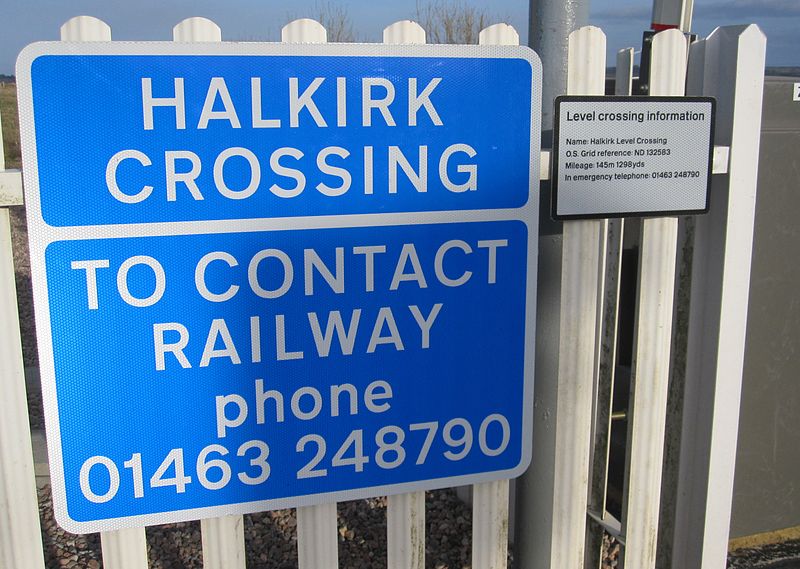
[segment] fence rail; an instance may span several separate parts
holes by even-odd
[[[40,569],[44,566],[31,439],[25,385],[12,246],[10,216],[7,206],[22,204],[22,186],[19,172],[5,172],[5,157],[3,151],[2,129],[0,127],[0,328],[0,385],[4,394],[0,399],[0,567]]]
[[[632,569],[654,568],[658,535],[663,443],[665,428],[678,219],[664,218],[643,221],[637,336],[625,505],[621,526],[615,526],[604,511],[609,430],[592,426],[609,422],[614,357],[602,359],[603,347],[615,344],[618,283],[623,224],[617,220],[565,222],[561,284],[561,317],[557,378],[537,377],[537,382],[558,382],[557,401],[537,396],[538,413],[555,413],[554,452],[535,448],[532,468],[552,471],[552,486],[536,489],[536,505],[547,513],[542,520],[517,519],[517,540],[530,540],[536,553],[517,557],[520,568],[570,568],[598,565],[601,529],[613,531],[625,542],[625,560]],[[691,48],[690,91],[719,96],[718,141],[726,145],[715,148],[713,170],[718,174],[712,194],[712,214],[700,224],[693,287],[690,332],[711,348],[708,356],[691,352],[686,390],[699,398],[686,400],[679,495],[704,497],[700,506],[679,498],[676,518],[699,530],[690,536],[679,522],[667,538],[674,541],[671,566],[722,569],[720,553],[727,539],[738,411],[737,389],[726,393],[722,386],[723,373],[728,386],[740,385],[758,145],[758,115],[764,37],[756,27],[721,29]],[[0,335],[0,381],[5,395],[0,399],[0,567],[36,569],[44,566],[26,401],[8,212],[7,207],[23,203],[20,171],[6,171],[0,154],[0,319],[6,332]],[[509,531],[509,480],[474,485],[473,490],[472,568],[506,568]],[[389,496],[387,516],[388,568],[421,569],[425,566],[425,492]],[[338,568],[337,506],[333,504],[297,508],[299,569]],[[569,94],[603,94],[607,40],[600,29],[586,26],[569,37]],[[238,515],[202,520],[202,553],[205,568],[245,568],[244,519]],[[686,81],[687,42],[682,33],[672,29],[654,36],[651,94],[682,95]],[[103,563],[107,569],[143,569],[149,565],[144,527],[102,533]],[[86,16],[71,19],[60,28],[62,41],[111,41],[111,28],[100,20]],[[222,41],[222,31],[213,21],[192,17],[174,26],[174,42]],[[283,26],[281,40],[286,43],[324,43],[327,31],[317,22],[303,18]],[[385,28],[384,44],[425,43],[425,31],[415,22],[400,21]],[[500,23],[480,32],[481,45],[516,45],[520,39],[514,28]],[[618,94],[630,92],[633,61],[632,49],[618,54]],[[698,442],[691,440],[700,408],[718,411]],[[546,149],[541,154],[541,179],[548,180],[550,154]],[[715,378],[709,392],[701,387],[709,374]],[[713,460],[703,464],[700,456],[709,450]],[[521,534],[537,527],[534,536]]]

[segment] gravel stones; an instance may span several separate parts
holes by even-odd
[[[471,508],[457,497],[454,490],[426,492],[426,569],[469,569],[471,556]],[[386,497],[338,503],[339,566],[343,569],[385,569],[387,562]],[[297,523],[295,511],[288,509],[245,515],[244,523],[247,569],[293,569],[297,567]],[[46,566],[50,569],[63,568],[73,569],[82,568],[98,569],[103,565],[99,534],[75,535],[62,530],[54,521],[49,484],[38,490]],[[156,569],[202,569],[202,554],[200,522],[187,522],[146,528],[150,567]]]
[[[602,541],[602,569],[613,569],[619,567],[620,543],[614,538],[604,531]]]
[[[99,569],[102,560],[99,534],[74,535],[67,532],[58,526],[53,515],[50,485],[38,489],[39,504],[45,562],[45,566],[49,569],[82,569],[86,568]]]
[[[456,497],[454,489],[426,492],[426,569],[471,569],[471,508]],[[339,565],[342,569],[385,569],[387,564],[386,497],[338,503]],[[295,569],[297,565],[297,523],[295,511],[288,509],[244,515],[244,526],[247,569]],[[49,484],[39,489],[39,502],[46,567],[50,569],[99,569],[103,566],[99,534],[75,535],[62,530],[54,521]],[[202,569],[202,554],[200,521],[147,527],[148,558],[152,569]],[[800,540],[733,552],[728,557],[728,569],[800,569]],[[605,534],[603,541],[603,556],[602,569],[611,569],[619,566],[620,543]],[[509,555],[508,569],[514,569],[513,558]]]
[[[800,539],[765,545],[757,548],[747,549],[740,549],[728,555],[728,569],[800,569]]]

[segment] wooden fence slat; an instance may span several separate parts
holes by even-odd
[[[383,32],[383,44],[426,44],[426,34],[424,29],[417,23],[410,20],[402,20],[394,23],[386,27]]]
[[[23,190],[21,170],[4,170],[0,166],[0,207],[14,206],[23,205]],[[2,138],[0,135],[0,142],[2,142]]]
[[[79,16],[70,19],[61,26],[60,33],[60,39],[63,41],[111,41],[111,30],[110,26],[101,20],[90,16]]]
[[[101,540],[103,564],[104,569],[148,569],[146,536],[144,527],[133,528],[101,533]]]
[[[550,163],[551,149],[545,149],[540,151],[540,180],[550,180]]]
[[[204,569],[242,569],[246,568],[244,529],[244,522],[242,514],[201,520],[202,555]]]
[[[664,453],[665,464],[662,474],[661,494],[667,496],[675,496],[678,483],[680,460],[680,429],[686,392],[685,372],[688,335],[688,311],[681,308],[688,305],[692,285],[691,276],[692,270],[696,216],[679,217],[676,263],[675,316],[673,324],[673,339],[669,385],[667,397],[667,410]],[[674,536],[676,505],[677,500],[662,500],[659,515],[659,528],[656,561],[657,567],[669,567]],[[697,66],[697,50],[704,50],[706,39],[699,39],[690,44],[687,67],[686,86],[699,81],[702,85],[702,66]],[[713,158],[712,173],[718,173],[722,164],[727,172],[727,151],[724,156],[725,162],[720,164],[721,151],[729,149],[715,146]]]
[[[296,508],[297,520],[299,569],[338,569],[337,506],[335,502],[321,505]],[[282,28],[281,41],[287,43],[325,43],[327,39],[327,33],[325,29],[320,23],[310,19],[299,19],[291,22]]]
[[[601,334],[603,346],[599,355],[599,381],[604,392],[601,398],[606,412],[610,415],[614,384],[617,347],[618,308],[620,288],[620,275],[625,219],[609,219],[608,236],[605,267],[605,295],[602,313]],[[634,48],[625,48],[618,51],[616,57],[615,90],[614,94],[618,96],[629,96],[632,92],[634,61]],[[595,423],[595,438],[605,448],[606,462],[602,475],[602,503],[605,504],[608,447],[610,431],[610,416],[603,416],[604,426]]]
[[[615,83],[615,95],[619,95],[623,96],[632,94],[634,63],[634,48],[624,48],[617,52],[616,60]]]
[[[337,503],[328,503],[321,505],[297,508],[298,569],[338,569]]]
[[[672,568],[697,567],[712,569],[725,566],[730,523],[743,368],[756,197],[766,45],[767,39],[757,25],[719,27],[690,55],[697,73],[689,73],[688,94],[717,97],[715,144],[730,146],[728,176],[714,176],[712,183],[710,213],[696,219],[688,340],[684,403]]]
[[[713,155],[712,172],[715,174],[723,174],[728,173],[730,154],[730,146],[723,146],[715,145]]]
[[[519,45],[519,35],[513,26],[503,23],[499,23],[490,26],[482,30],[479,35],[479,45]]]
[[[607,522],[618,524],[607,511],[609,459],[611,435],[613,399],[617,354],[618,320],[624,228],[624,219],[608,219],[606,234],[607,238],[604,259],[605,272],[602,276],[604,283],[604,293],[598,314],[600,330],[599,338],[600,342],[598,354],[598,372],[594,400],[593,435],[591,457],[591,478],[588,504],[590,519],[586,545],[586,567],[600,567],[603,531]],[[594,523],[598,519],[604,524]]]
[[[668,395],[664,455],[665,466],[662,475],[662,496],[676,496],[680,471],[681,429],[686,397],[691,388],[686,386],[686,357],[688,345],[688,310],[682,310],[681,306],[689,306],[692,284],[692,267],[694,260],[694,248],[696,216],[679,217],[676,266],[675,317],[673,324],[673,341]],[[670,566],[675,535],[677,500],[662,500],[659,516],[659,529],[656,560],[657,566],[666,568]],[[705,50],[705,37],[690,43],[687,67],[686,85],[703,85],[703,66],[698,64],[703,58],[699,53]],[[722,165],[727,172],[727,147],[714,146],[712,173],[718,174]],[[724,150],[724,163],[719,161]]]
[[[0,399],[0,567],[43,569],[44,563],[27,403],[15,279],[9,210],[5,207],[0,207],[0,385],[3,395]],[[5,168],[2,134],[0,127],[0,174]]]
[[[306,18],[302,18],[293,21],[283,27],[281,33],[281,41],[285,43],[327,43],[327,33],[324,27],[318,22],[314,20]]]
[[[490,482],[473,485],[472,564],[472,569],[503,569],[507,567],[509,519],[509,480],[498,480]]]
[[[145,531],[143,527],[101,533],[101,542],[103,550],[104,568],[109,569],[147,569],[148,565]],[[111,29],[106,23],[99,19],[87,16],[80,16],[68,20],[61,28],[61,41],[111,41]]]
[[[222,41],[222,36],[220,27],[215,23],[207,18],[199,17],[192,17],[183,20],[173,27],[173,41],[180,42],[218,42]]]
[[[631,381],[631,395],[628,416],[628,465],[623,524],[626,540],[623,555],[626,566],[644,569],[655,568],[668,385],[669,375],[678,228],[677,217],[643,219],[639,267],[640,273],[635,331],[635,349]],[[687,40],[681,32],[673,29],[656,34],[653,39],[650,84],[650,95],[683,95],[686,75]]]
[[[405,494],[389,496],[387,511],[387,547],[388,569],[425,569],[425,491],[419,491]],[[384,44],[424,44],[426,40],[425,30],[417,23],[409,20],[394,22],[383,30],[383,40]]]
[[[216,518],[205,519],[201,521],[201,532],[203,563],[204,569],[244,569],[246,564],[245,555],[244,526],[243,515],[233,515]],[[180,42],[218,42],[223,40],[220,27],[211,20],[200,17],[192,17],[182,21],[173,27],[173,41]]]
[[[591,456],[591,479],[588,505],[590,515],[586,541],[586,567],[600,567],[601,561],[603,533],[612,525],[616,526],[620,523],[606,511],[607,503],[608,477],[612,410],[617,356],[618,313],[625,219],[619,218],[608,220],[605,257],[604,294],[598,315],[600,322],[598,361],[598,376],[595,388],[594,407],[594,426]],[[616,56],[615,95],[623,96],[631,94],[633,80],[634,48],[625,48],[618,51]]]
[[[553,569],[581,567],[584,557],[590,452],[592,405],[597,366],[597,314],[602,291],[601,271],[607,223],[603,220],[565,221],[563,228],[560,335],[559,340],[558,385],[553,493],[552,503],[546,505],[553,508],[550,541],[550,564]],[[567,86],[569,94],[604,94],[606,38],[599,28],[588,26],[574,31],[569,38],[568,75]]]
[[[509,480],[499,480],[491,482],[473,485],[472,489],[473,509],[472,540],[472,569],[504,569],[507,565],[509,521]],[[484,28],[479,35],[479,44],[484,45],[519,45],[519,35],[513,27],[503,22]]]
[[[605,261],[604,288],[605,292],[599,312],[600,321],[598,378],[594,400],[594,427],[591,458],[591,481],[588,505],[590,515],[586,546],[586,567],[600,567],[603,533],[611,526],[620,524],[606,511],[607,503],[608,477],[612,409],[617,357],[618,313],[625,219],[620,218],[608,219]],[[630,95],[632,90],[634,55],[634,48],[625,48],[618,51],[616,58],[615,95]]]
[[[388,497],[387,528],[388,569],[424,569],[425,565],[425,492],[421,491],[391,496]]]

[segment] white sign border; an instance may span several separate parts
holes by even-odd
[[[41,377],[54,512],[57,522],[71,533],[87,533],[177,522],[358,499],[376,496],[466,485],[519,476],[529,467],[532,451],[535,323],[536,319],[536,283],[538,256],[539,190],[542,66],[536,53],[524,46],[393,45],[385,44],[295,44],[239,42],[199,43],[114,41],[110,42],[39,42],[26,47],[19,56],[16,69],[31,262]],[[56,241],[102,238],[232,233],[259,231],[433,224],[514,220],[525,223],[528,233],[522,433],[521,462],[513,469],[308,495],[113,518],[84,522],[71,519],[67,511],[49,304],[44,253],[49,244]],[[37,57],[49,55],[207,55],[320,57],[333,56],[364,57],[498,58],[523,59],[531,65],[531,120],[528,200],[520,208],[502,209],[341,215],[313,217],[170,222],[71,227],[53,227],[44,222],[41,213],[30,68]]]

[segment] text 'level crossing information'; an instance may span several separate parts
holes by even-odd
[[[557,100],[556,147],[554,157],[554,198],[553,217],[561,218],[665,214],[675,212],[706,212],[708,205],[707,191],[710,178],[714,102],[710,99],[640,97],[632,98],[562,97]]]

